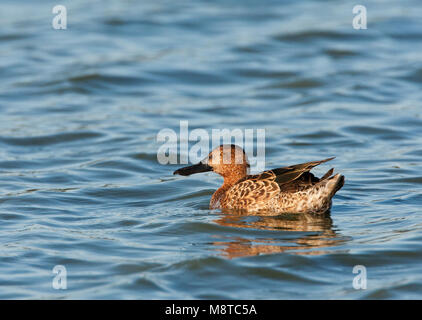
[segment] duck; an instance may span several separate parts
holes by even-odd
[[[334,168],[329,169],[320,179],[310,172],[314,167],[334,159],[333,157],[322,160],[309,162],[277,168],[250,175],[249,171],[250,167],[246,153],[241,147],[233,144],[223,144],[211,151],[208,156],[198,163],[193,165],[180,168],[172,173],[176,175],[188,176],[193,174],[212,171],[223,177],[223,185],[215,191],[210,200],[209,209],[233,210],[248,214],[259,214],[271,216],[286,214],[322,214],[330,211],[332,204],[332,199],[336,192],[342,188],[345,182],[344,176],[338,173],[333,176]]]

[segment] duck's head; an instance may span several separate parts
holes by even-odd
[[[209,155],[197,164],[179,169],[173,173],[186,176],[196,173],[211,171],[213,171],[219,174],[225,178],[233,178],[234,180],[239,179],[247,175],[249,170],[249,165],[247,157],[243,149],[233,144],[228,144],[224,145],[221,145],[213,150]]]

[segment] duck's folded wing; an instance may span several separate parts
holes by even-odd
[[[238,182],[227,191],[223,201],[226,206],[234,209],[239,208],[253,208],[255,204],[266,203],[272,198],[280,193],[280,187],[274,180],[274,175],[264,171],[262,174],[245,178]]]
[[[294,192],[308,187],[316,183],[321,180],[308,171],[316,166],[323,163],[331,160],[335,158],[330,158],[322,160],[304,163],[270,170],[254,175],[250,175],[240,180],[226,192],[225,201],[234,209],[238,203],[244,206],[253,206],[254,203],[260,202],[264,202],[279,194],[280,191],[287,192]],[[330,169],[324,176],[331,175],[334,169]]]
[[[275,176],[275,181],[280,185],[286,184],[294,181],[299,178],[304,174],[309,172],[311,169],[320,164],[334,159],[334,157],[328,158],[323,160],[304,163],[276,169],[270,170]],[[320,180],[312,176],[311,174],[310,179],[315,179]]]

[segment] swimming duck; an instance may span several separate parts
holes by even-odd
[[[309,170],[320,164],[332,160],[333,158],[293,165],[266,171],[259,174],[249,175],[249,165],[247,156],[243,149],[235,145],[220,145],[211,152],[207,157],[197,164],[176,170],[174,174],[185,176],[202,172],[213,171],[225,178],[223,184],[212,196],[210,202],[210,209],[231,209],[245,211],[249,213],[262,213],[266,215],[276,215],[288,213],[325,213],[330,209],[332,196],[344,185],[344,176],[339,174],[333,175],[333,167],[321,178],[315,177]]]

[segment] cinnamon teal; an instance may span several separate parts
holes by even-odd
[[[265,171],[259,174],[249,175],[249,165],[247,157],[243,149],[235,145],[221,145],[213,150],[205,159],[195,165],[178,169],[173,173],[185,176],[201,172],[214,171],[224,178],[223,184],[213,195],[210,202],[210,209],[231,209],[244,211],[248,213],[271,215],[276,215],[288,213],[325,213],[330,209],[332,196],[344,185],[344,176],[339,174],[333,175],[333,168],[320,178],[315,177],[309,170],[320,164],[332,160],[333,158],[299,164]]]

